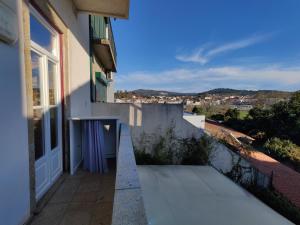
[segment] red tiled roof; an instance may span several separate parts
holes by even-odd
[[[265,174],[271,174],[273,171],[273,187],[293,203],[300,209],[300,173],[297,172],[276,160],[265,154],[261,152],[257,151],[253,151],[247,157],[254,167],[255,167],[260,171]],[[205,129],[210,133],[217,136],[222,133],[221,129],[226,130],[232,133],[236,138],[248,136],[244,134],[225,127],[220,124],[215,123],[206,121],[205,125]]]

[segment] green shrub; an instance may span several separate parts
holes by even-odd
[[[275,191],[256,187],[254,186],[250,186],[245,188],[250,192],[269,206],[282,215],[291,221],[296,224],[300,224],[300,210],[287,199],[279,193]]]
[[[210,139],[206,136],[203,136],[199,139],[194,138],[188,139],[183,139],[182,144],[182,155],[181,164],[184,165],[204,165],[208,163],[210,154],[212,150],[212,144]]]
[[[235,109],[228,109],[225,114],[224,117],[225,115],[225,119],[226,121],[231,120],[238,120],[240,115],[240,114],[239,110]]]
[[[194,106],[192,110],[192,113],[197,114],[197,115],[204,114],[205,110],[204,109],[200,107]]]
[[[222,114],[215,114],[210,117],[212,120],[220,121],[224,121],[224,115]]]
[[[135,152],[134,152],[137,165],[151,165],[155,164],[155,161],[152,155],[148,153],[147,153],[143,150],[135,150]]]
[[[166,135],[166,137],[159,137],[158,141],[153,145],[153,158],[154,164],[159,165],[163,165],[172,164],[174,152],[173,152],[171,147],[170,146],[170,141],[174,141],[168,138],[170,136]]]
[[[268,154],[277,159],[280,161],[282,161],[286,162],[291,166],[297,171],[300,172],[300,147],[296,145],[289,140],[284,140],[277,138],[274,138],[267,140],[265,144],[264,145],[265,150]]]
[[[138,150],[140,149],[135,149],[135,153],[136,163],[139,165],[174,165],[178,164],[187,165],[204,165],[208,163],[209,159],[210,153],[212,149],[211,141],[208,136],[205,135],[200,138],[191,138],[181,139],[176,137],[172,131],[172,129],[169,129],[164,136],[161,136],[152,140],[156,140],[152,145],[150,150],[148,153],[145,148]]]
[[[283,140],[275,137],[275,138],[268,139],[264,145],[265,148],[268,152],[270,154],[281,159],[288,159],[290,158],[292,153],[294,152],[297,147],[295,144],[294,144],[289,140]]]
[[[151,153],[146,152],[146,149],[140,150],[135,149],[135,153],[136,163],[139,165],[164,165],[173,164],[173,158],[174,152],[173,154],[172,150],[169,145],[170,142],[167,141],[167,138],[163,137],[159,137],[157,141],[152,145],[152,149]]]

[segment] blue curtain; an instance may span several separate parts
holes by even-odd
[[[85,120],[87,121],[82,121],[83,124],[82,129],[82,136],[83,162],[84,168],[91,172],[95,172],[104,173],[108,171],[107,161],[105,157],[104,150],[104,136],[103,125],[101,121],[93,120]]]

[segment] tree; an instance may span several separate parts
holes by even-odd
[[[213,114],[211,117],[212,120],[220,121],[224,121],[224,115],[222,114]]]
[[[298,91],[294,93],[291,98],[289,102],[291,109],[296,113],[300,114],[300,91]]]
[[[300,103],[300,91],[296,91],[292,96],[289,102],[289,123],[290,125],[288,134],[292,139],[293,141],[299,145],[300,145]]]
[[[298,153],[296,152],[295,152],[297,148],[298,147],[289,140],[285,140],[281,139],[275,137],[275,138],[268,139],[264,145],[264,147],[268,152],[271,155],[277,157],[275,158],[284,159],[288,159],[292,157],[294,155]]]
[[[273,105],[272,105],[270,109],[254,108],[249,111],[249,123],[251,123],[253,129],[254,129],[258,132],[264,132],[266,138],[271,138],[275,136],[281,138],[285,139],[289,139],[296,143],[296,144],[300,144],[300,138],[299,140],[300,134],[300,91],[294,93],[289,101],[287,102],[282,101]]]
[[[236,109],[228,109],[225,114],[225,120],[238,120],[239,118],[239,116],[240,112]]]
[[[225,114],[225,120],[227,124],[235,129],[240,130],[246,132],[252,136],[260,137],[259,141],[265,141],[273,137],[277,137],[283,139],[288,139],[300,146],[300,91],[296,91],[291,97],[289,101],[282,101],[272,105],[270,109],[265,109],[258,107],[256,107],[250,110],[248,116],[245,120],[237,120],[238,116],[237,110],[229,109]]]
[[[204,110],[200,107],[194,106],[193,110],[192,108],[192,113],[199,115],[200,114],[204,114]]]
[[[251,109],[248,114],[249,115],[251,119],[258,120],[264,119],[270,116],[270,112],[271,111],[267,110],[257,107],[255,107]]]

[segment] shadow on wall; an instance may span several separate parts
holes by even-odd
[[[149,142],[153,142],[158,136],[164,136],[169,129],[173,128],[175,135],[180,138],[184,138],[199,137],[203,134],[203,130],[196,127],[183,118],[183,104],[152,104],[130,103],[92,103],[92,115],[96,117],[102,116],[105,117],[114,117],[120,119],[124,123],[129,124],[131,128],[131,133],[134,146],[138,147],[142,137]]]
[[[72,1],[48,0],[41,1],[35,0],[26,1],[6,0],[2,2],[8,3],[10,8],[15,12],[17,18],[15,26],[19,32],[19,40],[15,43],[10,45],[0,41],[0,66],[1,70],[0,83],[1,102],[6,106],[0,109],[1,123],[0,131],[1,155],[1,166],[0,175],[1,179],[0,192],[0,224],[23,224],[34,211],[36,207],[36,184],[39,180],[35,178],[36,170],[36,160],[44,155],[44,150],[61,144],[64,157],[63,161],[65,170],[69,169],[68,124],[68,118],[72,115],[78,115],[91,116],[90,88],[89,39],[87,16],[82,14],[75,15],[72,5]],[[40,103],[46,90],[42,91],[37,84],[37,73],[32,80],[32,69],[30,54],[31,49],[30,36],[29,2],[47,17],[48,22],[62,34],[60,38],[63,43],[61,51],[62,55],[62,66],[61,86],[65,89],[64,98],[60,100],[58,105],[63,104],[64,108],[59,108]],[[49,2],[62,6],[59,12],[64,22],[55,13]],[[35,96],[37,105],[33,111],[33,96]],[[85,29],[81,29],[81,23],[85,24]],[[57,98],[62,93],[56,92]],[[56,136],[56,132],[63,134]],[[50,149],[51,154],[56,151]],[[61,160],[57,164],[61,165]],[[47,137],[47,143],[44,142]]]
[[[29,213],[33,213],[36,206],[35,196],[36,192],[35,164],[35,159],[43,155],[45,134],[49,135],[48,146],[57,142],[62,145],[64,160],[64,169],[69,170],[69,150],[68,143],[69,137],[68,120],[71,116],[76,117],[106,116],[115,117],[128,124],[133,128],[132,133],[137,137],[143,132],[155,133],[160,126],[162,130],[167,128],[171,120],[175,120],[178,132],[182,132],[188,126],[182,122],[182,106],[151,106],[127,104],[91,104],[90,99],[90,72],[88,63],[86,67],[82,66],[83,60],[89,63],[89,46],[80,34],[84,32],[78,28],[74,29],[78,24],[75,15],[69,18],[71,20],[64,24],[58,21],[58,17],[54,14],[54,10],[48,5],[48,1],[34,1],[36,3],[52,23],[58,23],[56,27],[63,33],[62,37],[64,44],[71,40],[75,42],[69,50],[67,45],[63,45],[63,70],[62,85],[65,89],[64,97],[59,103],[63,104],[62,108],[53,112],[54,107],[44,106],[40,111],[32,109],[32,103],[33,95],[38,96],[45,93],[32,87],[31,60],[26,54],[24,61],[19,61],[19,54],[23,55],[23,51],[30,55],[30,44],[23,49],[16,43],[13,47],[0,43],[0,66],[4,73],[12,76],[0,76],[1,101],[5,106],[0,112],[2,120],[0,132],[2,146],[1,150],[2,156],[0,177],[4,179],[0,186],[1,199],[0,208],[0,214],[1,222],[8,224],[17,224],[26,220]],[[63,134],[55,139],[55,132]],[[50,0],[52,4],[61,2],[57,0]],[[25,72],[20,71],[25,62]],[[28,111],[22,108],[23,104],[28,107]],[[77,23],[72,25],[72,17]],[[26,35],[27,43],[30,37]],[[178,116],[181,122],[176,122]],[[16,142],[16,130],[18,138]],[[79,57],[81,62],[77,63]],[[72,1],[62,1],[67,3]],[[57,92],[58,97],[61,94]]]
[[[64,114],[65,118],[80,116],[87,117],[91,116],[100,117],[114,117],[119,119],[123,122],[130,125],[133,142],[136,145],[143,133],[150,141],[154,135],[164,135],[169,128],[174,125],[174,131],[177,136],[181,138],[196,137],[202,133],[201,129],[197,128],[187,121],[183,119],[183,105],[151,104],[138,104],[90,103],[91,95],[91,84],[88,80],[90,76],[88,69],[90,69],[88,64],[84,58],[89,56],[90,50],[88,34],[89,29],[81,23],[88,23],[87,18],[80,14],[77,18],[73,12],[67,9],[71,8],[71,3],[65,3],[62,8],[60,0],[50,0],[48,4],[44,1],[31,0],[35,6],[40,8],[48,18],[52,24],[57,24],[56,26],[63,34],[67,26],[70,32],[62,37],[64,42],[69,38],[71,46],[63,46],[64,50],[64,62],[69,65],[70,71],[64,67],[65,74],[72,74],[69,78],[70,82],[70,90],[67,89],[68,80],[64,80],[65,82],[66,93],[64,104],[65,105]],[[67,15],[62,18],[65,24],[61,24],[50,4],[54,7],[60,15]],[[81,63],[77,63],[77,59],[82,55]],[[65,132],[65,138],[68,138],[68,132]],[[66,119],[64,126],[68,126]],[[68,59],[68,53],[70,57]],[[69,159],[66,157],[66,161]]]

